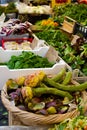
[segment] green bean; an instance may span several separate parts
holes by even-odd
[[[79,85],[66,85],[68,86],[58,83],[54,82],[52,79],[46,78],[44,80],[45,84],[46,83],[53,87],[54,87],[61,90],[73,92],[77,91],[81,91],[87,89],[87,82],[83,83]]]
[[[70,71],[68,72],[67,72],[64,80],[62,84],[67,85],[71,80],[72,76],[72,72]]]

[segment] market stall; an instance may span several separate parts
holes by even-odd
[[[39,19],[36,21],[33,19],[35,23],[31,22],[30,20],[25,18],[23,23],[20,17],[18,16],[17,19],[10,19],[6,21],[3,20],[0,29],[1,38],[0,57],[0,78],[1,86],[0,84],[1,94],[1,99],[3,104],[7,110],[6,113],[6,118],[9,114],[8,125],[32,126],[31,129],[39,127],[44,130],[46,126],[46,130],[67,130],[65,129],[74,130],[86,130],[87,128],[87,75],[87,47],[86,43],[87,35],[87,28],[86,30],[87,21],[86,17],[87,11],[87,4],[71,3],[67,2],[65,5],[64,3],[53,5],[52,9],[49,5],[42,6],[42,5],[35,6],[36,3],[32,2],[32,6],[24,3],[17,2],[15,5],[19,14],[18,15],[32,15],[34,18],[39,15],[40,17],[44,14],[52,17],[47,18]],[[79,15],[79,12],[82,8],[82,11]]]

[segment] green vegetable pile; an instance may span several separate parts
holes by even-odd
[[[8,66],[9,69],[15,69],[30,68],[40,68],[51,67],[55,64],[54,63],[50,63],[47,58],[44,57],[44,58],[40,56],[33,54],[35,53],[23,51],[22,54],[21,54],[18,56],[13,56],[15,55],[11,56],[11,58],[7,63],[3,63],[4,66],[4,64]],[[2,66],[2,63],[1,64]]]
[[[4,13],[5,7],[0,5],[0,15],[2,15],[3,11]]]
[[[36,34],[38,38],[43,39],[50,45],[51,45],[58,51],[61,58],[63,58],[63,60],[69,64],[72,68],[73,69],[78,69],[86,75],[87,75],[87,63],[86,65],[87,57],[87,41],[84,41],[82,38],[82,37],[76,41],[76,45],[73,45],[72,47],[71,43],[70,38],[65,34],[59,30],[58,29],[56,30],[51,28],[47,29],[49,28],[43,28],[45,29],[41,32],[37,32]],[[65,16],[68,16],[72,18],[78,22],[84,25],[87,25],[87,5],[85,4],[81,4],[69,3],[71,4],[67,4],[60,6],[55,6],[53,10],[54,14],[53,17],[54,21],[56,21],[60,26],[63,21]]]
[[[10,2],[7,7],[6,7],[4,11],[6,13],[4,14],[11,13],[18,13],[18,10],[17,10],[14,2]]]
[[[0,15],[3,13],[7,14],[8,13],[18,13],[18,10],[17,10],[14,2],[11,2],[7,5],[9,6],[0,6]]]
[[[59,51],[62,52],[63,48],[65,49],[65,47],[64,47],[66,44],[70,44],[70,40],[69,40],[68,36],[67,36],[59,30],[55,30],[51,28],[52,29],[46,29],[48,28],[44,29],[43,31],[35,33],[39,39],[44,39],[48,44],[53,46],[54,47],[58,50],[61,50]],[[62,56],[61,54],[62,53],[59,54]]]
[[[64,19],[65,16],[68,16],[72,18],[78,22],[84,25],[87,25],[87,5],[85,4],[78,4],[72,3],[70,4],[66,4],[62,6],[58,6],[54,7],[53,11],[54,13],[54,20],[58,22],[58,23],[62,23]]]
[[[48,130],[87,130],[87,117],[83,116],[80,116],[76,117],[72,119],[68,118],[70,119],[67,119],[59,124],[55,124],[53,128],[49,128]]]
[[[45,29],[41,32],[39,32],[35,34],[39,37],[37,38],[43,39],[50,45],[51,45],[58,51],[61,58],[69,64],[72,68],[73,69],[78,69],[82,71],[86,76],[87,74],[87,63],[86,65],[87,57],[87,42],[82,39],[84,38],[80,38],[75,42],[77,42],[75,46],[74,44],[72,47],[71,42],[68,36],[59,30],[55,30],[51,29],[47,30],[48,29]]]

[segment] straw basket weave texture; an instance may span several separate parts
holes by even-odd
[[[48,125],[56,123],[58,123],[64,120],[64,119],[76,117],[74,116],[79,115],[79,113],[77,109],[70,112],[68,112],[64,114],[57,114],[45,116],[43,115],[36,114],[29,112],[18,109],[16,106],[12,105],[12,103],[8,100],[7,95],[7,89],[5,84],[1,93],[1,95],[2,101],[4,105],[7,109],[8,110],[14,114],[14,115],[18,116],[18,118],[22,121],[20,122],[24,122],[22,123],[27,126],[32,125]],[[83,99],[86,105],[85,108],[86,111],[87,109],[87,93],[84,91],[83,90],[82,95]]]

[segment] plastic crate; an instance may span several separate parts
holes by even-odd
[[[19,77],[22,76],[34,73],[34,72],[38,72],[38,71],[42,70],[47,73],[51,74],[55,74],[59,72],[61,69],[62,68],[67,68],[68,70],[68,67],[66,63],[58,56],[58,52],[54,49],[50,49],[50,47],[47,51],[46,49],[45,47],[45,49],[41,49],[37,51],[38,50],[34,50],[33,53],[35,53],[35,54],[43,57],[47,57],[47,58],[50,62],[54,62],[55,63],[52,67],[46,68],[35,68],[19,69],[10,69],[5,65],[1,65],[0,68],[0,90],[1,90],[5,82],[10,78],[15,78],[19,76]],[[20,50],[21,51],[17,51],[13,50],[15,51],[2,50],[1,52],[0,50],[0,62],[3,63],[9,61],[11,56],[14,55],[18,56],[19,55],[23,52]],[[69,69],[70,71],[70,68]]]
[[[2,44],[2,39],[9,39],[22,38],[29,38],[30,37],[28,33],[19,35],[15,34],[13,36],[13,34],[6,36],[6,34],[0,34],[0,47]]]
[[[34,34],[32,32],[32,36],[30,37],[27,36],[23,37],[18,38],[20,37],[9,37],[11,36],[7,37],[3,37],[1,41],[1,43],[2,49],[0,46],[0,50],[1,52],[4,48],[5,50],[4,43],[6,41],[13,41],[11,40],[17,41],[20,45],[21,41],[23,41],[27,40],[31,42],[30,46],[31,48],[31,50],[25,48],[24,50],[26,51],[30,51],[35,52],[36,50],[38,54],[38,51],[40,56],[44,56],[48,50],[49,49],[49,45],[43,40],[42,39],[38,39],[38,37]],[[13,51],[17,53],[20,53],[18,52],[23,51],[23,49],[21,50],[7,50],[5,51],[10,51],[10,53],[13,53]]]
[[[5,46],[5,42],[9,42],[14,41],[19,44],[20,44],[25,41],[29,41],[31,44],[33,40],[33,38],[13,38],[7,39],[9,38],[5,39],[3,37],[2,42],[2,48],[6,49]]]
[[[15,78],[18,77],[23,76],[34,73],[35,72],[41,71],[42,70],[47,73],[49,72],[49,74],[53,74],[51,73],[56,74],[63,68],[67,68],[66,64],[61,60],[59,61],[61,62],[56,63],[53,67],[47,68],[34,68],[30,69],[32,68],[28,69],[14,69],[12,70],[8,69],[8,67],[4,65],[5,66],[0,66],[0,89],[1,91],[4,84],[7,80],[11,78]]]
[[[76,35],[82,35],[86,40],[87,38],[87,27],[84,26],[76,22],[74,28],[73,34]]]

